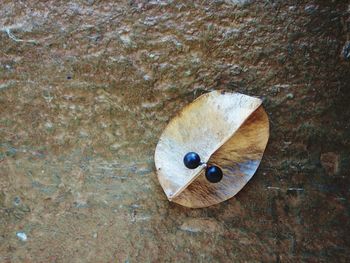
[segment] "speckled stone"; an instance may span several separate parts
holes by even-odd
[[[349,10],[347,1],[247,1],[110,1],[18,1],[2,0],[0,12],[0,262],[350,262],[349,173],[350,68],[347,53],[349,34]],[[204,209],[188,209],[168,202],[157,180],[153,160],[154,149],[161,133],[169,120],[185,105],[207,91],[223,88],[262,98],[271,122],[270,141],[258,172],[240,193],[226,202]],[[327,153],[335,153],[337,157],[329,159]],[[332,167],[338,165],[336,171],[324,167]]]

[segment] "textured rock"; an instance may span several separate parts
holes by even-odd
[[[187,1],[31,1],[1,0],[0,14],[0,262],[292,262],[350,262],[349,171],[350,68],[348,59],[349,14],[347,1]],[[238,195],[224,203],[205,209],[190,210],[168,202],[156,178],[153,159],[156,143],[167,122],[185,105],[205,92],[221,88],[262,98],[271,123],[270,140],[259,170]],[[329,176],[320,159],[321,154],[333,152],[340,155],[339,172]],[[194,233],[180,228],[196,227],[197,222],[201,231]],[[15,235],[20,232],[26,233],[27,241],[23,242]]]
[[[191,218],[193,219],[186,219],[180,227],[181,230],[190,232],[195,233],[202,233],[200,232],[207,233],[222,234],[223,230],[223,226],[219,223],[214,220],[210,219]]]
[[[333,152],[327,152],[329,153],[325,153],[321,154],[321,158],[320,158],[322,166],[323,166],[326,171],[326,173],[330,175],[334,175],[338,173],[339,171],[340,159],[339,155]]]

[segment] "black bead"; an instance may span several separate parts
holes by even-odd
[[[211,167],[207,167],[205,174],[206,177],[209,182],[213,183],[217,183],[222,180],[223,174],[223,173],[221,169],[217,166],[209,166]]]
[[[185,166],[190,169],[194,169],[198,167],[201,163],[200,157],[197,153],[193,152],[188,152],[184,157],[183,161]]]

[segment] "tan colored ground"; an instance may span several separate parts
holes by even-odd
[[[249,1],[142,1],[15,1],[1,0],[0,8],[0,262],[350,262],[349,188],[350,152],[349,61],[350,57],[349,32],[349,1],[278,1],[264,0],[241,4]],[[207,209],[187,209],[168,202],[156,178],[153,157],[155,145],[168,120],[185,105],[206,91],[219,88],[262,97],[271,122],[270,142],[258,172],[243,190],[233,199]]]

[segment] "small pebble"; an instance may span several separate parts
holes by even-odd
[[[350,42],[347,42],[344,46],[342,51],[342,55],[344,59],[348,61],[349,59],[350,61]]]
[[[307,5],[306,5],[304,9],[307,14],[312,14],[316,12],[318,8],[318,6],[311,4]]]
[[[14,201],[14,205],[18,206],[20,204],[21,200],[21,199],[17,196],[15,197],[13,203]]]
[[[49,130],[53,128],[53,124],[50,122],[46,122],[44,125],[47,130]]]
[[[147,81],[151,80],[151,77],[150,76],[146,74],[146,75],[143,76],[143,78],[146,82]]]
[[[286,96],[286,98],[291,100],[292,98],[293,100],[294,96],[292,93],[288,93]]]
[[[27,235],[23,232],[17,232],[16,235],[21,241],[27,241]]]

